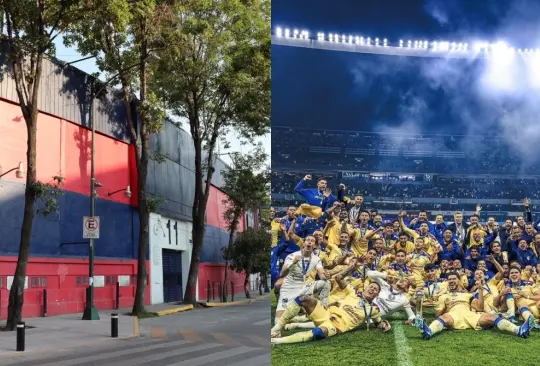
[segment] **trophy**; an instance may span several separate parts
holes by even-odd
[[[415,292],[416,306],[416,312],[417,312],[415,320],[415,325],[417,328],[421,328],[423,323],[423,313],[422,315],[423,309],[423,302],[425,297],[424,292],[421,288]]]

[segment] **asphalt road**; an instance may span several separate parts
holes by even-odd
[[[226,366],[230,365],[245,366],[257,366],[270,365],[270,346],[269,337],[270,315],[270,299],[263,299],[248,305],[200,309],[162,317],[141,320],[141,338],[117,340],[42,355],[32,354],[0,360],[1,365],[48,366]]]

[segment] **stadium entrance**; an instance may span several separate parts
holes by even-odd
[[[163,278],[164,301],[165,303],[182,301],[183,297],[182,282],[182,252],[173,250],[163,249],[162,252]]]

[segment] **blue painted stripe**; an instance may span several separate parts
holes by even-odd
[[[55,257],[86,257],[88,253],[88,246],[80,243],[85,241],[82,237],[82,217],[88,215],[90,205],[88,196],[76,193],[65,191],[63,195],[58,197],[59,212],[45,218],[40,215],[35,216],[31,240],[30,256]],[[100,239],[96,241],[95,251],[96,257],[110,258],[137,259],[137,250],[139,225],[138,214],[131,206],[108,200],[96,199],[96,215],[101,217]],[[13,255],[18,253],[23,212],[24,198],[24,186],[20,184],[6,183],[2,182],[0,189],[0,235],[2,242],[0,249],[0,255]]]

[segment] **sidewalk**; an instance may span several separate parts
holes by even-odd
[[[250,300],[246,298],[245,293],[239,293],[234,296],[234,303],[229,295],[228,302],[222,303],[218,297],[214,300],[207,301],[204,299],[198,302],[202,307],[213,307],[228,306],[248,304],[269,297],[269,293],[263,293],[263,296],[259,295],[259,291],[252,291]],[[161,316],[192,310],[195,308],[191,305],[188,305],[180,303],[163,303],[165,304],[145,305],[145,311],[152,313],[156,313]],[[122,309],[118,311],[122,314]],[[125,313],[130,311],[126,309]]]
[[[119,322],[119,338],[129,338],[137,336],[139,331],[139,325],[135,318],[127,315],[132,308],[115,310],[104,310],[99,312],[100,320],[92,321],[82,321],[82,313],[55,316],[24,319],[27,327],[25,334],[25,352],[16,352],[16,331],[8,332],[0,332],[0,366],[2,358],[38,352],[43,353],[55,352],[59,350],[92,345],[98,343],[115,341],[111,337],[111,323],[110,314],[118,312]],[[260,296],[258,291],[252,291],[250,300],[246,298],[244,293],[235,295],[233,303],[229,295],[228,303],[221,303],[218,299],[208,303],[204,302],[200,304],[212,307],[217,307],[249,304],[270,297],[267,292]],[[170,303],[166,304],[146,305],[146,311],[165,315],[193,309],[192,305]],[[3,327],[5,319],[0,323]]]
[[[110,314],[116,311],[112,310],[99,311],[100,320],[90,321],[85,321],[81,320],[82,314],[71,314],[41,318],[29,318],[24,320],[27,327],[36,327],[26,329],[26,347],[25,352],[16,352],[16,331],[8,332],[0,332],[0,364],[2,364],[1,358],[36,352],[44,353],[67,349],[79,346],[85,346],[108,341],[115,341],[111,336],[111,323]],[[119,330],[119,339],[124,338],[129,338],[134,336],[134,318],[119,312],[118,326]]]
[[[217,307],[238,305],[242,305],[249,304],[253,302],[268,298],[270,295],[270,293],[263,293],[261,296],[258,290],[256,291],[251,291],[250,293],[251,297],[247,299],[244,292],[234,295],[234,301],[231,301],[231,296],[229,295],[227,302],[221,302],[219,298],[214,299],[216,300],[211,300],[207,302],[201,302],[204,306],[211,307]]]

